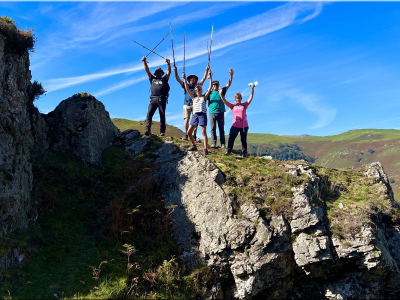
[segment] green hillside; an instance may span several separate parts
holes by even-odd
[[[309,156],[315,158],[315,163],[318,165],[331,168],[358,168],[365,164],[380,161],[388,175],[395,193],[396,199],[400,199],[400,130],[370,129],[360,129],[358,130],[353,130],[337,135],[320,137],[318,136],[296,137],[288,137],[269,134],[256,134],[248,133],[248,139],[249,147],[256,148],[258,144],[267,147],[272,147],[278,149],[280,144],[295,145],[299,147],[305,156]],[[236,139],[235,145],[238,149],[240,146],[240,139]]]
[[[356,130],[352,130],[338,135],[326,136],[319,136],[297,137],[299,138],[280,136],[278,135],[268,134],[248,133],[248,142],[253,143],[266,144],[277,145],[281,143],[296,143],[300,141],[303,142],[338,142],[342,141],[362,143],[366,141],[370,142],[379,141],[389,141],[395,139],[400,139],[400,130],[390,129],[391,130],[379,129],[360,129]]]

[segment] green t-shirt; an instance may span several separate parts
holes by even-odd
[[[221,98],[218,90],[214,91],[212,91],[209,96],[209,113],[218,113],[225,112],[225,105],[222,100]],[[222,88],[222,94],[225,96],[227,88],[226,89],[226,86]]]

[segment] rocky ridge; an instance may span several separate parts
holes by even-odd
[[[363,223],[358,234],[339,236],[332,234],[330,221],[327,216],[327,209],[322,205],[316,205],[314,199],[320,196],[323,183],[309,164],[303,161],[292,165],[282,164],[287,173],[293,176],[306,176],[309,180],[299,186],[292,187],[292,217],[286,218],[282,215],[263,216],[254,204],[241,204],[239,215],[233,202],[227,195],[223,187],[225,176],[218,167],[206,157],[196,152],[183,153],[171,142],[165,142],[157,153],[157,178],[167,207],[174,207],[174,223],[177,229],[174,238],[183,250],[182,258],[189,269],[199,265],[206,265],[214,271],[215,275],[213,288],[209,290],[206,299],[249,299],[263,297],[278,299],[285,298],[302,298],[306,296],[321,298],[337,299],[394,297],[398,290],[396,282],[399,278],[400,255],[400,242],[399,227],[371,219]],[[383,191],[385,205],[396,206],[387,176],[378,162],[367,166],[361,176],[372,179],[372,188]],[[141,138],[128,142],[127,149],[131,149],[144,144]],[[234,284],[228,284],[230,275],[234,280]],[[133,155],[142,151],[137,150]]]

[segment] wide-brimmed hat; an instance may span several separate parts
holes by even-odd
[[[220,85],[219,81],[218,80],[214,80],[212,83],[212,85],[217,84],[215,85]]]
[[[191,77],[195,77],[196,81],[197,84],[198,80],[198,76],[197,76],[193,74],[192,74],[187,77],[187,81],[189,82]]]
[[[155,70],[154,75],[156,76],[157,71],[161,71],[163,76],[164,74],[164,72],[161,67],[159,67]]]

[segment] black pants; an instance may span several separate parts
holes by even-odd
[[[211,113],[209,114],[210,118],[211,132],[211,136],[212,144],[216,145],[217,143],[216,126],[218,125],[220,139],[221,145],[224,144],[225,146],[225,140],[224,121],[224,112],[220,112],[222,113]]]
[[[146,121],[146,131],[149,131],[151,128],[152,120],[153,116],[157,109],[158,107],[160,118],[160,133],[165,133],[166,126],[166,122],[165,115],[167,98],[165,97],[151,97],[150,103],[149,103],[147,116]]]
[[[236,138],[240,131],[242,149],[242,153],[246,153],[247,155],[247,135],[249,127],[241,128],[237,128],[233,126],[232,126],[230,130],[228,144],[227,150],[230,154],[231,153],[233,148],[234,142]]]

